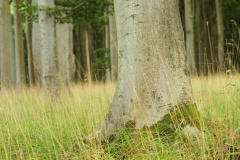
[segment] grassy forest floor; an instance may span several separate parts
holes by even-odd
[[[163,159],[223,159],[227,156],[229,158],[231,154],[227,151],[225,143],[240,147],[240,140],[234,135],[233,131],[240,126],[240,75],[234,75],[232,76],[220,76],[196,78],[192,78],[192,83],[196,102],[201,113],[206,121],[202,121],[201,125],[207,136],[196,145],[193,141],[185,139],[181,134],[176,133],[164,135],[155,135],[149,131],[139,131],[128,133],[122,133],[118,139],[112,142],[105,142],[103,146],[98,143],[85,143],[84,138],[100,125],[104,118],[110,105],[114,92],[115,84],[103,85],[105,84],[96,84],[92,86],[85,86],[77,85],[71,86],[70,91],[64,88],[61,94],[61,101],[57,103],[44,103],[43,96],[41,90],[37,88],[29,89],[25,89],[21,91],[0,91],[0,159],[104,159],[142,159],[146,160]]]

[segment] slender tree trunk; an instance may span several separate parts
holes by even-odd
[[[196,6],[197,4],[197,14],[196,12],[197,18],[197,34],[198,42],[197,40],[198,48],[198,68],[199,74],[205,73],[204,72],[204,68],[205,64],[204,60],[203,45],[203,38],[202,33],[203,35],[202,19],[202,1],[198,0]]]
[[[109,21],[110,43],[110,50],[111,66],[111,77],[112,81],[116,81],[117,80],[118,64],[118,54],[117,47],[118,49],[117,44],[117,36],[115,15],[110,15],[109,17]]]
[[[87,70],[87,79],[89,84],[92,84],[91,65],[90,58],[91,58],[89,46],[89,35],[87,30],[84,31],[85,41],[86,39],[85,46],[86,56]]]
[[[32,25],[32,49],[33,61],[33,65],[35,84],[41,84],[42,69],[41,60],[40,42],[40,32],[39,23],[33,22]],[[32,4],[34,5],[38,4],[38,0],[32,0]]]
[[[81,72],[82,74],[81,56],[81,49],[82,51],[81,43],[81,39],[80,35],[81,35],[80,27],[81,29],[80,25],[74,29],[74,45],[75,59],[76,69],[75,76],[77,80],[78,81],[82,82],[84,80],[82,75]]]
[[[15,57],[16,59],[15,53],[15,49],[14,38],[13,29],[10,29],[10,38],[11,44],[10,44],[11,60],[11,64],[12,80],[12,85],[15,86],[16,86],[16,62]],[[12,16],[8,17],[10,18],[11,26],[13,26],[13,23]]]
[[[210,61],[208,57],[210,56],[208,56],[210,52],[208,38],[207,26],[208,20],[207,15],[206,11],[207,13],[208,4],[208,0],[203,0],[202,12],[203,14],[203,33],[204,37],[203,39],[204,53],[203,51],[204,55],[204,63],[205,61],[204,66],[204,74],[208,74],[209,72],[209,67]]]
[[[184,0],[185,10],[185,24],[186,42],[187,60],[190,73],[194,75],[196,70],[195,69],[195,52],[194,35],[194,29],[193,27],[194,17],[192,9],[192,0]]]
[[[72,25],[70,24],[57,24],[56,27],[56,40],[57,38],[56,45],[58,61],[58,66],[60,78],[62,81],[64,85],[71,83],[73,81],[74,71],[75,70],[73,50],[72,31]]]
[[[105,25],[105,48],[109,49],[109,42],[110,44],[109,39],[109,26],[107,25]],[[110,70],[108,67],[105,71],[106,81],[107,83],[111,82]],[[105,57],[108,57],[108,54],[110,53],[105,53]]]
[[[115,0],[115,11],[118,30],[119,67],[118,76],[118,82],[114,98],[105,121],[98,131],[107,136],[111,135],[114,132],[121,130],[130,125],[134,128],[140,129],[158,124],[166,125],[170,128],[171,124],[167,124],[169,119],[174,120],[168,115],[176,110],[181,109],[194,120],[191,110],[196,110],[190,82],[189,73],[186,66],[186,52],[184,44],[184,36],[179,11],[178,0],[155,0],[141,1],[135,0],[120,2],[122,1]],[[182,120],[185,124],[191,122]]]
[[[4,87],[9,87],[12,83],[11,64],[11,51],[10,47],[11,43],[11,36],[10,38],[11,29],[10,12],[9,1],[5,0],[0,2],[1,4],[1,8],[0,12],[1,12],[0,18],[1,26],[1,34],[0,36],[2,44],[1,49],[1,53],[0,51],[1,57],[1,86]]]
[[[218,34],[218,60],[220,72],[224,72],[224,44],[224,27],[223,23],[222,6],[222,1],[220,0],[216,0],[216,6],[217,14],[217,18]]]
[[[57,59],[55,45],[55,19],[53,15],[48,15],[45,10],[40,10],[39,15],[39,19],[41,43],[41,47],[42,65],[42,77],[44,89],[45,96],[48,100],[49,97],[51,100],[55,100],[58,98],[59,80],[57,74]],[[43,9],[47,7],[54,7],[54,0],[39,0],[39,7]]]
[[[26,83],[25,71],[24,56],[23,39],[22,21],[22,15],[20,11],[19,13],[18,6],[20,5],[21,1],[19,0],[14,0],[14,27],[15,35],[14,33],[15,41],[15,48],[16,72],[16,87],[19,88],[24,84]]]
[[[74,80],[74,75],[76,68],[75,61],[75,57],[73,53],[74,52],[73,49],[73,26],[72,24],[68,24],[67,27],[68,40],[67,41],[68,43],[66,55],[67,63],[66,69],[67,71],[67,81],[68,83],[72,83]]]
[[[29,85],[31,86],[35,83],[34,74],[33,58],[32,49],[32,23],[29,22],[27,16],[26,19],[26,37],[27,45],[27,49],[28,57],[27,55],[28,69],[28,75]],[[26,0],[27,5],[28,4],[31,4],[31,0]]]

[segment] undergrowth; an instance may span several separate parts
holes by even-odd
[[[70,92],[65,89],[61,92],[61,100],[56,103],[50,103],[44,102],[44,98],[40,89],[36,88],[27,88],[20,91],[9,90],[0,92],[0,159],[137,159],[151,160],[158,159],[220,159],[229,158],[230,154],[226,148],[226,143],[239,147],[240,141],[233,132],[236,128],[240,126],[240,86],[239,75],[231,76],[200,77],[192,79],[193,88],[197,106],[205,121],[201,121],[201,128],[207,135],[199,141],[198,145],[185,137],[181,133],[177,132],[169,134],[163,134],[148,130],[129,132],[122,132],[118,138],[111,142],[105,141],[104,143],[101,141],[93,143],[85,142],[86,136],[99,126],[104,119],[110,105],[114,92],[115,84],[106,85],[102,84],[97,84],[89,86],[74,85],[70,87]]]

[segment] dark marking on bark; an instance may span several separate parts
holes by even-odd
[[[188,70],[186,69],[184,69],[184,73],[188,78],[190,75],[190,74]]]

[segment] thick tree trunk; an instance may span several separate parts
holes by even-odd
[[[191,74],[194,75],[196,71],[195,68],[195,55],[194,32],[194,26],[193,28],[194,21],[194,17],[192,9],[192,0],[184,0],[185,10],[185,24],[186,42],[187,60],[189,69]]]
[[[117,44],[117,36],[115,15],[110,15],[109,18],[109,25],[110,41],[110,50],[111,66],[111,77],[112,81],[116,81],[117,80],[118,64],[118,54],[117,47],[118,49]]]
[[[141,1],[135,0],[122,2],[115,0],[115,11],[118,30],[119,67],[118,76],[118,82],[114,98],[107,116],[99,131],[106,136],[110,135],[114,132],[121,130],[130,125],[134,128],[139,129],[161,123],[166,123],[172,117],[168,115],[175,110],[181,109],[184,113],[191,114],[188,109],[196,110],[190,82],[189,73],[186,66],[186,53],[184,43],[184,36],[179,11],[178,0],[155,0]]]
[[[0,25],[2,26],[1,29],[1,34],[0,36],[2,45],[0,49],[1,59],[1,86],[4,87],[9,87],[12,83],[11,64],[11,51],[10,47],[11,43],[11,39],[10,35],[11,31],[10,10],[9,5],[9,1],[5,0],[0,2],[1,3],[0,6],[1,6],[0,11]]]
[[[41,60],[40,42],[40,32],[39,23],[33,22],[32,25],[32,47],[33,63],[33,67],[35,68],[33,68],[35,83],[37,84],[41,84],[42,69]],[[37,3],[38,5],[38,0],[32,0],[32,4],[36,5]]]
[[[224,27],[223,23],[222,6],[222,1],[220,0],[216,0],[216,6],[217,14],[217,18],[218,34],[218,60],[220,72],[224,72],[225,67],[224,66]]]
[[[2,55],[3,49],[2,51],[3,47],[3,40],[2,35],[3,29],[2,31],[3,27],[3,23],[4,24],[3,22],[2,9],[2,2],[0,2],[0,59]],[[0,60],[0,80],[1,78],[1,59]],[[0,81],[0,86],[1,84],[1,79]]]
[[[44,89],[45,96],[48,100],[49,97],[51,100],[55,100],[58,98],[58,94],[59,80],[57,74],[57,59],[55,45],[55,20],[53,15],[48,15],[45,10],[40,10],[39,14],[39,18],[40,32],[41,41],[42,71],[42,78]],[[43,9],[47,7],[53,7],[54,5],[54,0],[39,0],[39,7]]]
[[[15,48],[16,72],[16,87],[19,88],[24,84],[26,83],[25,71],[24,56],[23,39],[22,21],[22,15],[18,8],[21,2],[20,0],[14,0],[14,28],[15,34],[14,32],[15,42]]]

